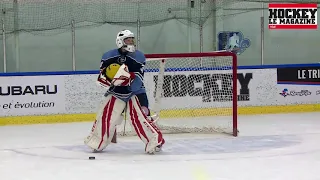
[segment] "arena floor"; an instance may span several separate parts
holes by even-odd
[[[239,138],[220,134],[187,134],[165,135],[167,141],[161,153],[154,155],[144,154],[144,144],[136,137],[120,137],[118,144],[112,144],[102,153],[90,153],[89,149],[83,144],[83,140],[90,130],[92,123],[51,124],[41,125],[9,126],[0,127],[0,180],[87,180],[97,179],[120,180],[243,180],[320,180],[320,113],[305,113],[303,114],[290,114],[243,116],[239,116]],[[96,160],[88,160],[89,156],[95,156]]]

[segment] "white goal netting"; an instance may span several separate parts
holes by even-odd
[[[146,55],[147,59],[147,63],[145,67],[144,81],[152,114],[160,118],[155,122],[163,132],[175,134],[180,133],[213,133],[217,132],[235,134],[236,124],[236,117],[235,112],[237,98],[233,98],[237,93],[233,82],[237,81],[234,74],[237,70],[233,67],[236,62],[236,57],[232,53],[226,52],[215,52],[211,53],[196,53]],[[130,123],[127,118],[125,123],[117,128],[118,135],[131,135],[135,134],[132,130]]]

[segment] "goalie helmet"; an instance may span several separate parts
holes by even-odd
[[[116,39],[116,43],[118,48],[122,48],[129,52],[134,52],[135,50],[135,46],[134,44],[130,45],[127,44],[123,41],[127,38],[134,38],[134,34],[129,30],[124,30],[120,31],[117,35]]]

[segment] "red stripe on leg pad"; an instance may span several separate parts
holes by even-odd
[[[144,130],[140,120],[134,107],[133,105],[133,113],[134,119],[140,132],[143,137],[145,137],[145,138],[149,143],[149,140]],[[143,121],[145,121],[144,119]]]
[[[156,132],[152,126],[151,125],[151,124],[146,121],[143,122],[148,129],[153,133],[155,133]]]
[[[128,103],[129,103],[129,108],[131,121],[134,128],[136,132],[140,139],[141,139],[140,133],[137,127],[133,114],[133,109],[132,100],[130,99]]]
[[[101,140],[99,144],[98,148],[100,148],[104,139],[104,135],[106,132],[106,120],[107,112],[109,111],[107,111],[110,104],[110,100],[106,105],[103,110],[103,112],[101,120],[101,134],[102,132],[101,136]]]
[[[102,128],[101,126],[102,131],[102,135],[101,140],[99,144],[98,149],[100,148],[104,140],[104,137],[107,132],[107,138],[109,138],[110,132],[110,121],[114,106],[116,98],[112,96],[109,100],[109,101],[105,107],[103,111],[103,113],[101,121],[103,122],[101,122]]]
[[[114,106],[116,99],[114,96],[112,96],[110,101],[110,105],[108,110],[107,123],[107,136],[109,139],[110,135],[110,123],[112,115],[112,114],[114,107]]]
[[[161,132],[157,126],[151,122],[150,123],[146,115],[142,112],[142,108],[139,102],[139,98],[138,100],[137,96],[135,96],[135,100],[138,105],[139,108],[142,113],[148,124],[149,125],[153,128],[150,129],[153,129],[158,133],[158,142],[161,142],[163,140],[163,136]],[[150,130],[149,126],[147,126],[149,128]],[[151,131],[154,132],[153,130]]]
[[[137,107],[135,106],[133,101],[130,98],[131,104],[132,102],[131,106],[133,114],[131,117],[131,120],[134,121],[138,129],[138,132],[136,133],[140,133],[147,141],[148,143],[149,141],[149,140],[145,132],[141,123],[141,121],[143,122],[147,120],[143,118],[144,119],[138,119],[142,117],[139,117],[135,108]]]
[[[146,125],[149,130],[150,128],[151,127],[146,124],[148,124],[147,120],[144,115],[144,114],[141,109],[139,105],[139,100],[138,102],[135,96],[135,101],[138,106],[135,106],[133,101],[133,115],[140,132],[141,132],[141,133],[147,140],[149,143],[149,140],[146,134],[146,133],[143,128],[141,122],[142,122]],[[140,116],[139,118],[137,111],[138,110],[139,110],[143,117]],[[150,131],[153,132],[155,131]],[[136,109],[137,108],[139,109]],[[139,119],[140,118],[142,119]]]

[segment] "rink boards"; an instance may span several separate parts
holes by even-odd
[[[103,95],[106,89],[96,84],[97,71],[78,71],[76,72],[52,72],[30,73],[12,73],[0,74],[0,125],[50,123],[75,122],[94,121],[95,113],[103,99]],[[298,64],[300,65],[253,66],[239,67],[237,76],[238,114],[245,115],[279,113],[309,112],[320,111],[320,64]],[[198,116],[231,116],[232,102],[230,96],[232,89],[231,83],[232,76],[229,70],[179,68],[180,69],[167,69],[165,76],[165,82],[163,98],[161,98],[161,115],[162,119]],[[146,69],[144,81],[147,88],[151,108],[153,107],[158,71]]]

